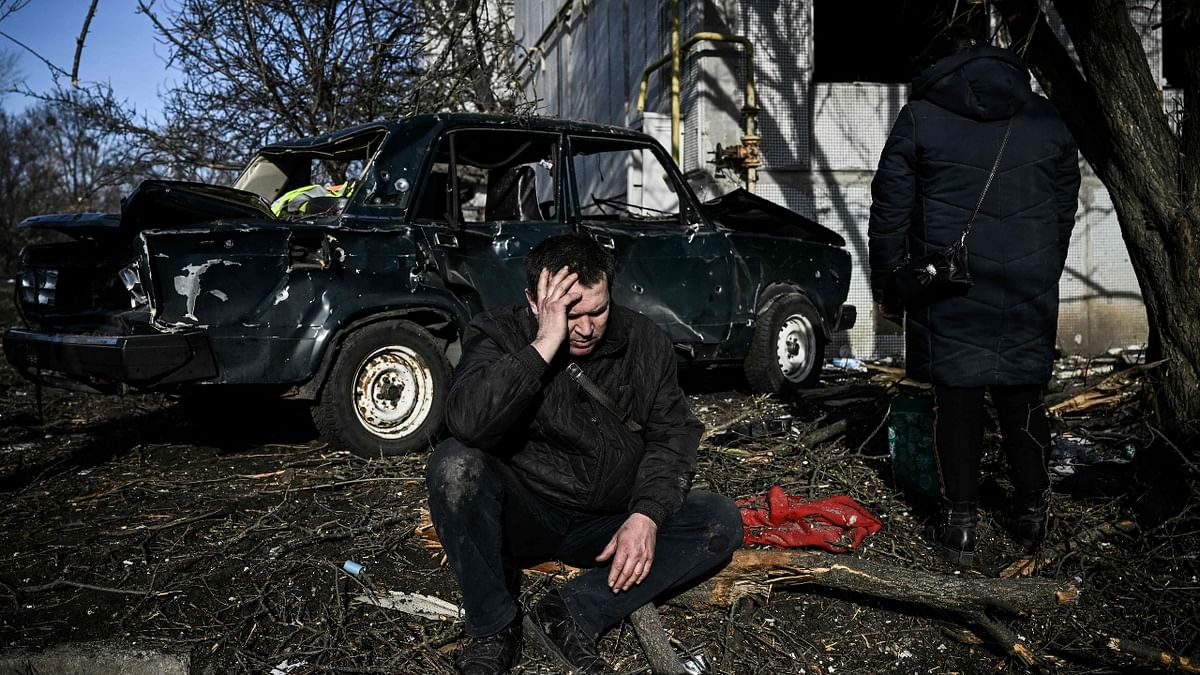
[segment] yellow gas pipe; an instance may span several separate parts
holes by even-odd
[[[753,46],[749,39],[741,36],[710,32],[699,32],[680,43],[680,0],[672,0],[671,39],[671,52],[646,67],[641,78],[637,109],[639,113],[644,113],[650,75],[667,63],[671,64],[670,77],[672,157],[677,165],[681,165],[680,134],[680,86],[682,63],[682,54],[700,41],[724,42],[740,44],[744,48],[746,79],[742,112],[745,120],[745,127],[740,146],[725,150],[722,154],[741,163],[747,172],[746,182],[748,191],[753,193],[757,180],[757,169],[761,164],[759,149],[760,138],[756,132],[757,107],[754,83]]]

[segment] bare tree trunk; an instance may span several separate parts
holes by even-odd
[[[1054,2],[1079,57],[1078,68],[1050,29],[1035,0],[1002,0],[997,2],[1018,51],[1022,54],[1074,133],[1083,154],[1109,191],[1144,299],[1150,325],[1149,359],[1167,359],[1158,391],[1160,422],[1172,438],[1181,441],[1197,433],[1200,412],[1200,316],[1200,242],[1196,241],[1200,222],[1200,154],[1196,120],[1200,105],[1196,93],[1200,74],[1192,72],[1186,91],[1182,134],[1176,134],[1163,107],[1162,93],[1151,73],[1140,38],[1131,21],[1127,3],[1120,0]],[[1200,45],[1192,39],[1187,47],[1187,63],[1200,64]],[[1200,18],[1192,17],[1189,29],[1193,34]]]

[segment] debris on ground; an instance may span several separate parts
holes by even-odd
[[[1143,384],[1157,366],[1121,353],[1102,361],[1066,360],[1056,372],[1054,406],[1054,526],[1043,549],[1025,559],[997,522],[1004,503],[1003,456],[993,423],[987,432],[983,462],[979,561],[973,570],[956,570],[921,540],[920,529],[934,502],[894,471],[888,414],[904,383],[899,365],[864,361],[860,368],[830,370],[820,386],[785,399],[745,394],[735,377],[707,372],[689,398],[709,431],[702,444],[696,486],[738,498],[762,495],[773,485],[805,501],[844,494],[879,518],[883,528],[846,554],[748,547],[729,574],[744,574],[719,604],[681,601],[660,606],[657,615],[672,648],[689,671],[719,673],[933,673],[1050,672],[1071,674],[1169,671],[1199,654],[1200,520],[1195,475],[1185,477],[1192,497],[1183,511],[1146,528],[1132,515],[1133,467],[1155,438]],[[212,446],[172,401],[157,396],[112,398],[36,388],[6,370],[0,372],[0,613],[0,654],[42,654],[66,645],[115,644],[125,649],[180,656],[191,672],[345,672],[450,673],[463,633],[456,613],[461,597],[449,568],[421,535],[425,454],[367,462],[322,444],[303,421],[271,417],[255,435]],[[633,627],[626,622],[606,634],[599,649],[621,674],[647,673],[647,659]],[[885,594],[890,582],[852,589],[869,574],[913,584],[910,594],[950,603],[975,602],[966,613]],[[526,576],[519,597],[529,603],[561,581],[555,575]],[[554,673],[551,661],[527,647],[515,673]]]

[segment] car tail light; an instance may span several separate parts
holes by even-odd
[[[148,298],[143,287],[138,266],[135,263],[121,269],[118,274],[121,281],[126,289],[130,294],[130,304],[131,308],[136,308],[148,304]]]
[[[22,270],[19,276],[21,302],[25,304],[49,307],[55,306],[59,274],[58,270],[34,268]]]

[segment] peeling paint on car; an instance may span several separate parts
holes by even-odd
[[[184,317],[198,321],[194,313],[196,301],[201,289],[200,284],[201,276],[214,265],[241,266],[238,262],[218,259],[212,259],[200,265],[188,265],[183,268],[184,274],[174,277],[174,288],[177,293],[187,298],[187,311]]]

